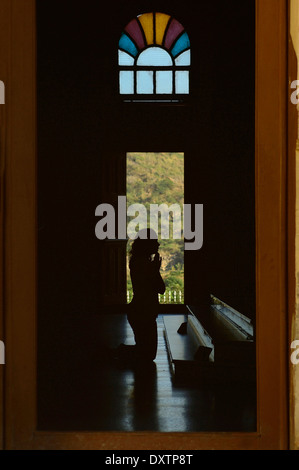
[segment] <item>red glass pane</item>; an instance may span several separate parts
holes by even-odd
[[[143,49],[145,47],[144,38],[142,32],[140,28],[140,25],[136,19],[134,19],[126,26],[125,30],[131,37],[134,41],[138,47],[139,49]]]
[[[164,44],[167,49],[170,49],[172,45],[177,38],[180,33],[184,30],[184,28],[177,20],[173,19],[171,22],[167,32],[165,40],[165,44]]]

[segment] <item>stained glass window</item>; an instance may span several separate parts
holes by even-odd
[[[154,99],[162,95],[189,95],[189,79],[191,58],[189,37],[182,24],[168,14],[154,12],[140,15],[128,23],[120,37],[118,54],[119,76],[119,91],[121,95],[148,95]]]

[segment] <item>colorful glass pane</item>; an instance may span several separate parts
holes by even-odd
[[[122,35],[119,41],[119,48],[125,51],[135,57],[136,56],[138,52],[136,47],[132,40],[125,34],[122,34]]]
[[[170,19],[170,16],[162,13],[156,13],[156,29],[155,27],[156,33],[156,44],[158,45],[162,45],[163,43],[164,36],[167,25]]]
[[[179,94],[188,94],[189,92],[189,72],[187,71],[176,71],[175,73],[176,89],[176,93]]]
[[[178,39],[171,50],[173,56],[175,57],[185,50],[189,48],[190,48],[190,42],[188,34],[185,31]]]
[[[159,47],[150,47],[146,49],[140,54],[140,55],[137,60],[137,65],[140,66],[172,66],[173,62],[172,58],[168,52],[163,49]]]
[[[120,71],[119,74],[119,80],[120,94],[133,94],[134,92],[134,75],[133,71]]]
[[[154,87],[153,76],[153,72],[151,71],[138,71],[137,74],[137,93],[140,94],[153,94]]]
[[[177,38],[179,34],[181,34],[184,29],[183,27],[177,20],[173,19],[171,22],[167,31],[164,44],[167,49],[170,49],[174,42]]]
[[[134,19],[126,26],[125,30],[128,35],[132,38],[139,49],[143,49],[145,46],[144,37],[142,32],[140,26],[139,22],[135,19]]]
[[[191,56],[190,49],[187,50],[176,57],[175,61],[175,65],[178,66],[190,66],[191,60]]]
[[[172,74],[173,76],[172,71],[157,71],[156,74],[156,93],[159,94],[171,94],[173,93]]]
[[[123,51],[119,50],[118,53],[118,62],[120,66],[133,66],[134,64],[135,58]]]
[[[138,19],[143,29],[145,36],[147,44],[147,45],[151,45],[154,44],[154,37],[153,18],[153,13],[146,13],[138,17]]]

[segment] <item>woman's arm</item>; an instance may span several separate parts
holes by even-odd
[[[156,289],[159,294],[164,294],[165,292],[165,284],[162,277],[160,273],[160,270],[162,259],[157,252],[152,263],[154,274],[154,281]]]
[[[161,260],[157,254],[153,261],[140,259],[131,264],[130,269],[132,283],[133,285],[134,295],[141,295],[145,294],[149,291],[155,294],[164,294],[165,290],[165,285],[160,273]]]

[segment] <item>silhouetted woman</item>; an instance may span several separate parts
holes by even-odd
[[[165,285],[160,273],[161,261],[158,251],[159,245],[156,233],[150,229],[144,229],[139,232],[132,245],[130,256],[129,266],[133,289],[133,298],[131,302],[128,306],[128,320],[133,330],[136,344],[132,350],[134,356],[133,359],[139,361],[154,361],[157,351],[157,326],[156,319],[158,315],[158,304],[159,306],[158,294],[164,294],[165,290]]]

